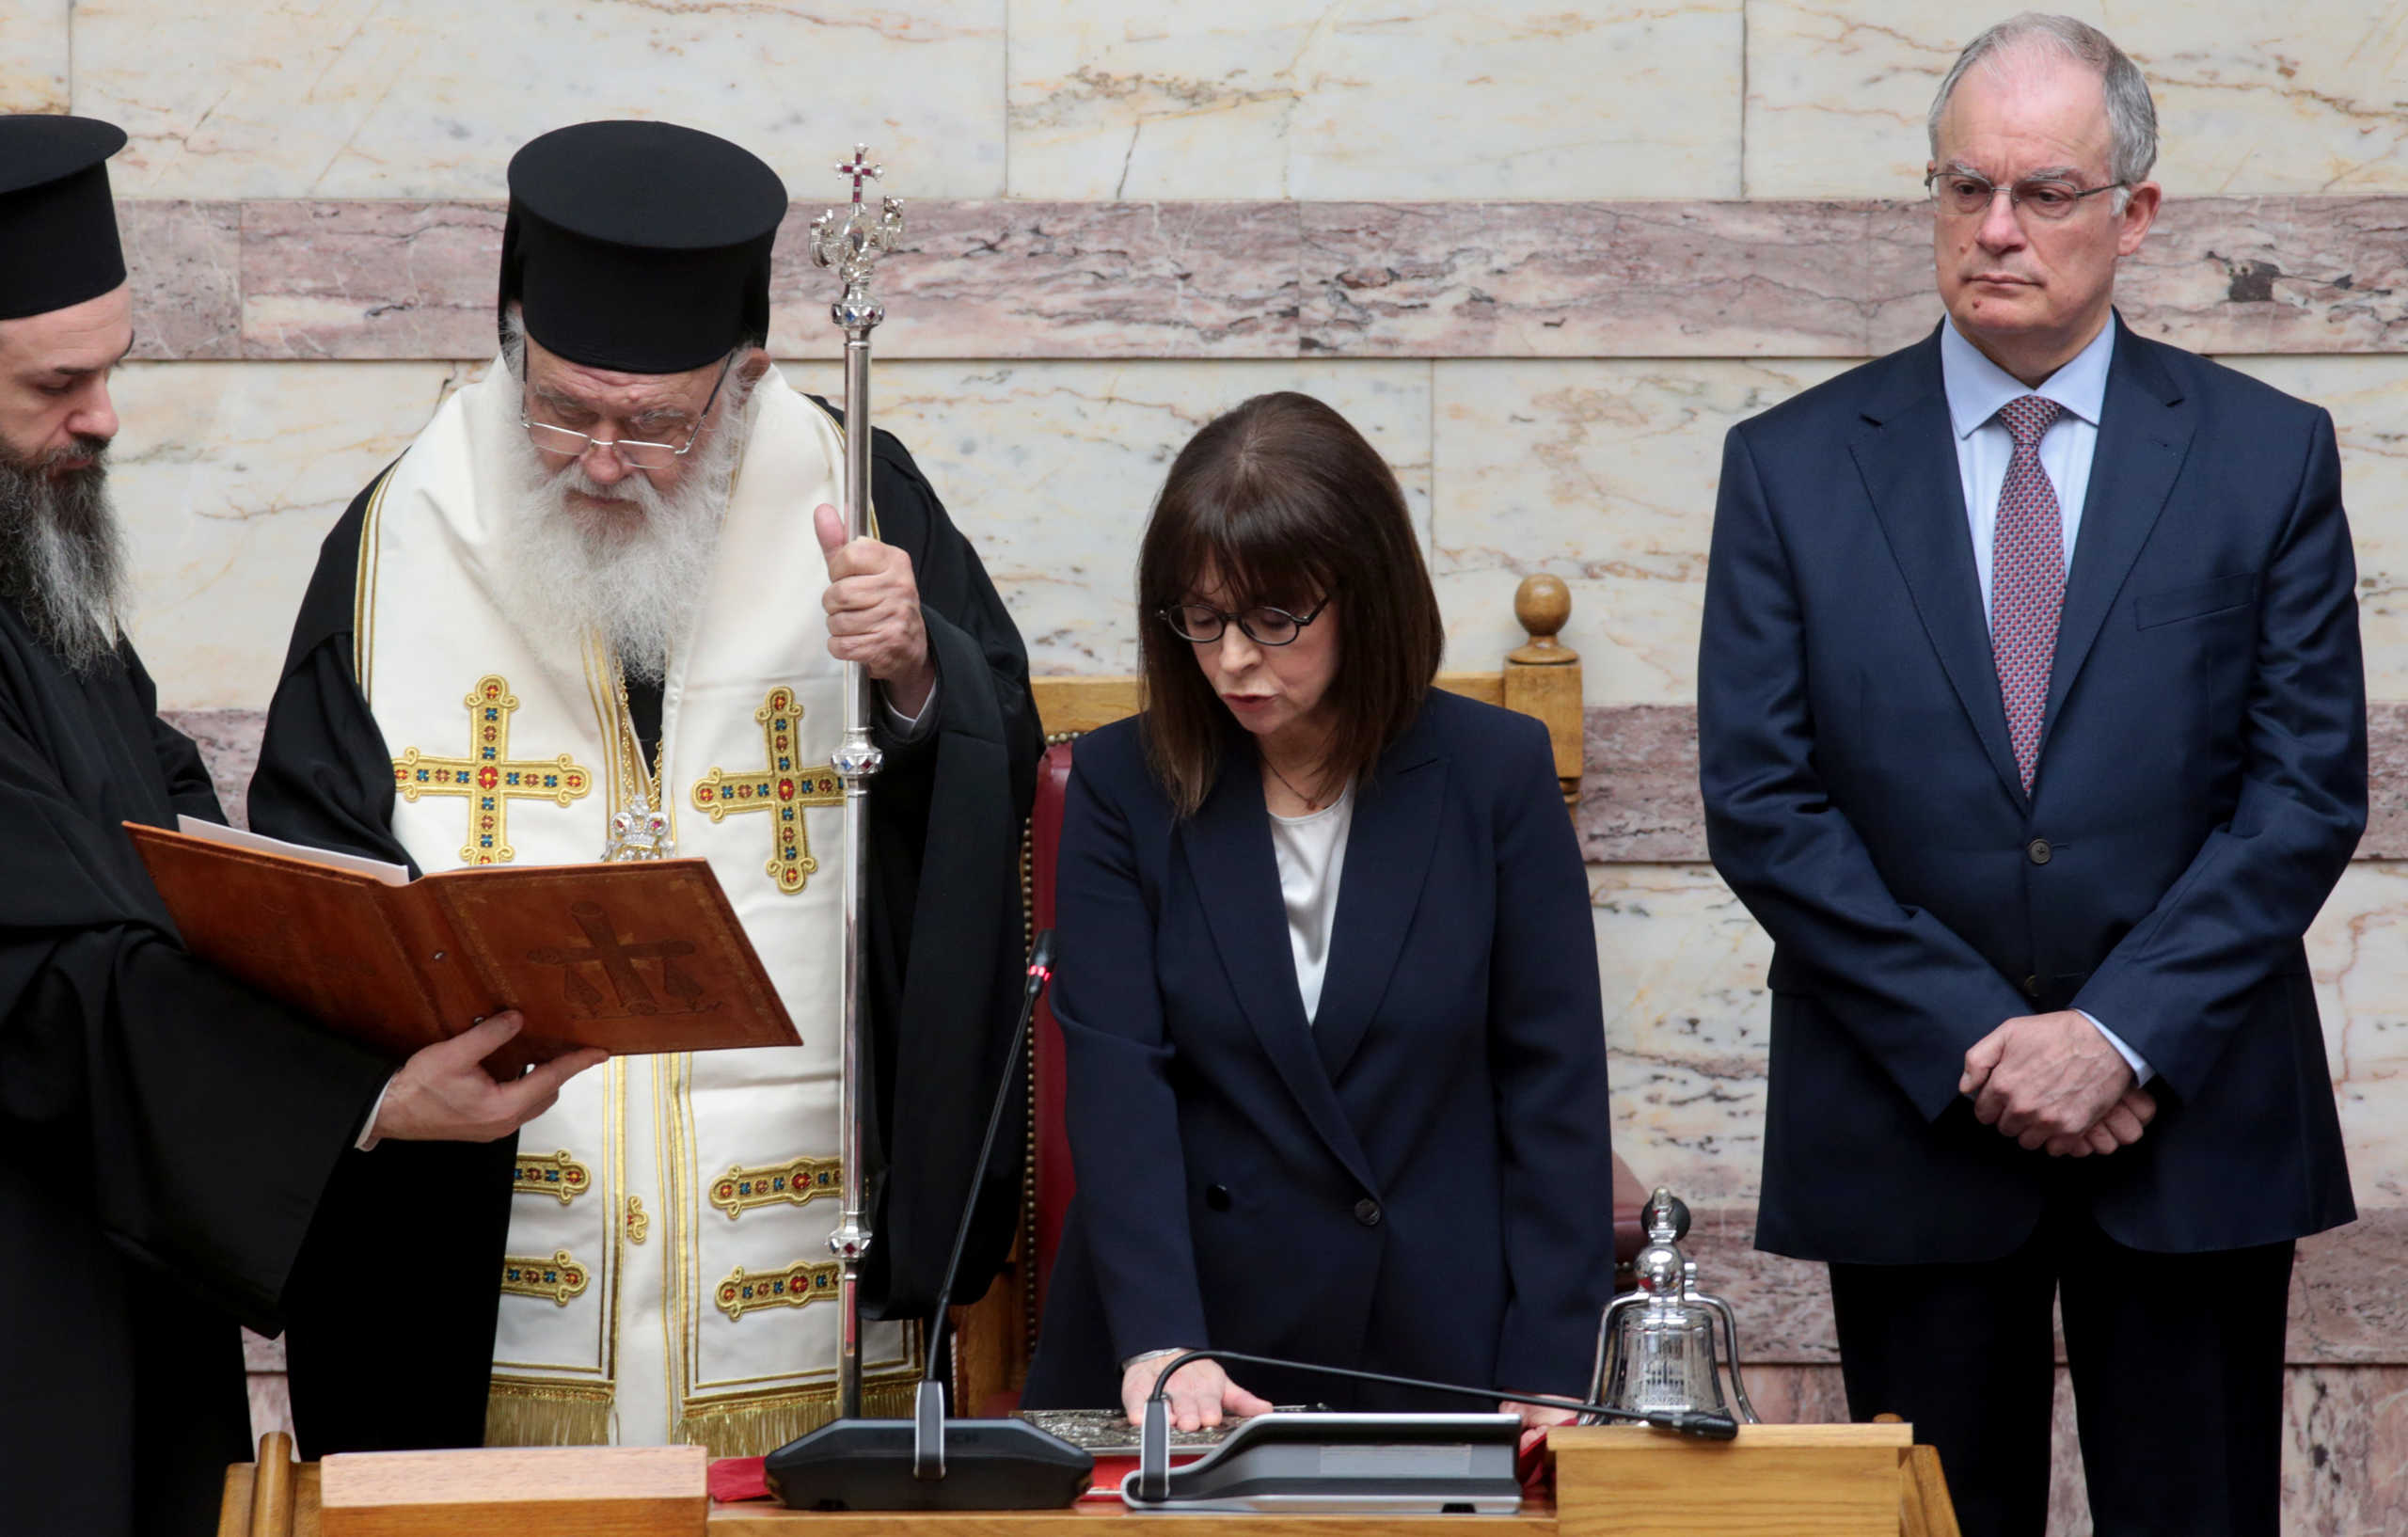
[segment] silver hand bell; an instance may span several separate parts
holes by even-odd
[[[1759,1423],[1742,1381],[1735,1319],[1729,1305],[1696,1290],[1697,1263],[1685,1258],[1677,1243],[1689,1227],[1687,1208],[1664,1188],[1656,1188],[1643,1211],[1649,1240],[1634,1260],[1636,1290],[1612,1300],[1602,1316],[1591,1399],[1623,1410],[1729,1412],[1719,1386],[1714,1338],[1718,1323],[1729,1361],[1732,1392],[1742,1422]]]

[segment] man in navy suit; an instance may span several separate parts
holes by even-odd
[[[1972,42],[1942,84],[1930,116],[1936,275],[1948,317],[1930,339],[1809,391],[1729,434],[1714,532],[1699,670],[1702,782],[1715,864],[1776,942],[1760,1247],[1829,1263],[1850,1413],[1901,1412],[1939,1449],[1967,1534],[2039,1533],[2045,1524],[2052,1376],[2051,1301],[2060,1299],[2093,1516],[2102,1536],[2277,1531],[2284,1331],[2294,1241],[2355,1215],[2302,936],[2348,863],[2366,818],[2364,682],[2335,435],[2327,413],[2124,327],[2110,305],[2116,261],[2138,250],[2158,209],[2154,113],[2139,72],[2102,33],[2065,18],[2020,16]]]

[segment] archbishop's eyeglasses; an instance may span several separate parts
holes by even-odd
[[[1925,180],[1927,190],[1940,209],[1961,217],[1986,214],[2001,191],[2006,193],[2012,208],[2045,220],[2062,220],[2077,210],[2083,199],[2131,184],[2120,181],[2087,188],[2055,178],[2032,178],[2004,187],[1978,174],[1960,169],[1944,169],[1930,173]]]
[[[1333,595],[1324,595],[1309,613],[1298,615],[1274,606],[1257,606],[1239,612],[1220,610],[1202,604],[1173,604],[1160,610],[1163,619],[1179,638],[1201,645],[1221,641],[1228,623],[1234,621],[1244,635],[1258,644],[1275,647],[1291,644],[1327,609]]]
[[[595,448],[610,450],[629,467],[649,470],[667,468],[688,453],[698,440],[736,355],[731,352],[695,420],[697,424],[686,434],[683,445],[630,439],[598,439],[585,433],[532,420],[522,403],[521,424],[538,450],[574,459]]]

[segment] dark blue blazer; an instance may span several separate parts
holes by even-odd
[[[1156,1348],[1207,1344],[1327,1364],[1537,1391],[1584,1387],[1611,1277],[1611,1161],[1599,974],[1584,871],[1542,725],[1529,718],[1433,689],[1414,724],[1357,787],[1323,991],[1312,1024],[1303,1012],[1257,761],[1249,738],[1234,739],[1213,789],[1193,818],[1180,822],[1145,760],[1138,720],[1118,722],[1079,742],[1059,848],[1055,1007],[1064,1040],[1077,1199],[1059,1248],[1026,1399],[1032,1404],[1117,1405],[1120,1359]],[[1278,1401],[1391,1407],[1401,1401],[1338,1382],[1235,1367],[1234,1379]]]
[[[1796,1257],[1876,1263],[2001,1257],[2028,1237],[2051,1194],[2081,1202],[2116,1241],[2146,1251],[2197,1252],[2286,1240],[2349,1221],[2354,1212],[2302,935],[2351,859],[2367,810],[2364,680],[2336,437],[2327,413],[2190,354],[2134,337],[2119,320],[2083,519],[2068,572],[2034,789],[2027,803],[2012,755],[1975,572],[1935,335],[1736,426],[1728,436],[1709,569],[1700,667],[1702,781],[1714,864],[1774,939],[1771,1061],[1758,1244]],[[2007,1017],[2069,1007],[2087,1009],[2154,1066],[2159,1116],[2139,1143],[2105,1157],[2053,1161],[1976,1123],[1956,1088],[1966,1049]]]

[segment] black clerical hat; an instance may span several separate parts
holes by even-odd
[[[584,123],[546,134],[520,149],[508,166],[510,203],[503,242],[499,293],[500,315],[521,303],[526,332],[552,353],[588,367],[641,373],[674,373],[714,363],[742,341],[767,341],[770,251],[788,199],[777,174],[755,155],[720,137],[664,122],[615,120]]]
[[[104,162],[128,141],[122,129],[96,119],[52,114],[0,116],[0,321],[66,309],[112,291],[127,277]]]

